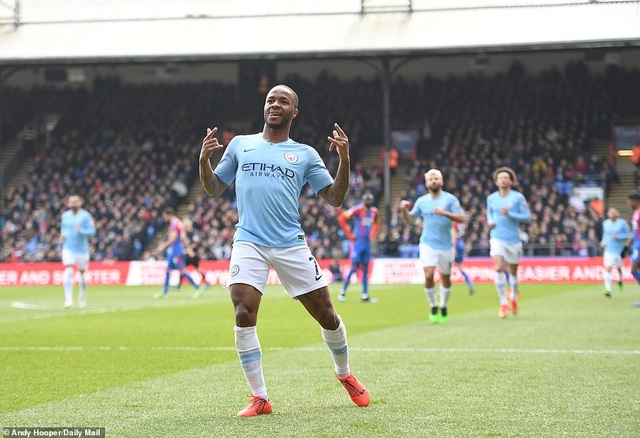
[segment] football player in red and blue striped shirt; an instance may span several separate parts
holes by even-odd
[[[371,255],[371,244],[375,239],[379,229],[379,212],[377,208],[373,206],[374,198],[372,194],[364,194],[362,197],[362,203],[355,206],[340,215],[337,219],[347,238],[352,242],[350,252],[352,265],[350,270],[344,281],[343,285],[338,298],[342,302],[346,301],[346,293],[351,277],[360,268],[362,272],[362,291],[361,298],[363,302],[375,303],[377,299],[369,297],[368,290],[368,274]],[[350,228],[348,223],[351,219],[353,228]]]

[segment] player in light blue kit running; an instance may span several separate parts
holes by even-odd
[[[520,239],[520,223],[530,223],[531,215],[524,195],[512,189],[517,180],[515,172],[507,167],[499,167],[493,174],[493,179],[499,190],[487,196],[487,221],[490,231],[490,254],[493,259],[496,272],[495,277],[495,283],[501,305],[499,313],[500,318],[507,318],[510,309],[515,316],[518,311],[517,299],[519,291],[518,266],[523,253],[523,245]],[[505,271],[507,263],[509,270],[510,297],[507,296]]]
[[[447,306],[451,291],[451,280],[450,276],[454,253],[452,234],[452,222],[464,222],[465,215],[457,198],[452,194],[442,190],[444,183],[441,171],[437,169],[431,169],[425,173],[425,185],[428,192],[417,199],[413,208],[409,211],[410,202],[405,200],[401,201],[399,206],[405,221],[409,224],[413,224],[415,218],[422,217],[423,225],[419,247],[420,259],[425,275],[425,292],[431,308],[429,319],[431,323],[445,323],[449,320]],[[438,268],[441,276],[440,301],[438,306],[434,276],[436,267]]]
[[[89,250],[89,237],[95,235],[96,231],[94,221],[90,213],[82,208],[83,202],[79,195],[70,195],[67,201],[67,205],[69,209],[62,214],[61,221],[62,261],[65,268],[63,280],[65,298],[64,307],[69,308],[73,306],[73,280],[74,266],[77,266],[80,274],[79,288],[78,307],[82,308],[86,307],[87,302],[86,293],[87,291],[85,273],[88,266],[90,257]]]
[[[219,197],[235,179],[239,221],[236,227],[230,265],[228,284],[235,311],[235,343],[245,377],[252,391],[252,398],[248,405],[237,414],[242,417],[270,414],[273,408],[267,394],[261,361],[262,353],[256,330],[258,312],[271,265],[291,297],[298,300],[320,325],[322,336],[333,357],[336,375],[357,406],[369,406],[370,394],[350,372],[346,328],[333,306],[326,280],[307,244],[306,238],[299,221],[298,197],[306,183],[321,197],[334,207],[341,206],[347,193],[350,172],[349,141],[341,126],[334,124],[333,136],[328,137],[330,151],[336,149],[340,160],[334,181],[317,151],[309,146],[289,139],[291,125],[298,112],[299,98],[292,88],[279,84],[268,92],[264,107],[264,127],[261,133],[237,136],[230,142],[214,172],[210,160],[213,152],[223,148],[215,137],[218,128],[208,129],[202,145],[199,161],[200,180],[209,197]]]
[[[632,236],[630,227],[625,220],[620,218],[620,212],[614,207],[610,207],[607,212],[608,219],[603,222],[603,234],[601,242],[601,246],[604,250],[603,259],[605,270],[604,276],[605,296],[611,297],[612,275],[613,267],[616,267],[618,272],[618,286],[621,291],[623,286],[622,277],[622,269],[623,263],[622,254],[627,242]]]

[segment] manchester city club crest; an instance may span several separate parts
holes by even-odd
[[[284,155],[285,160],[289,162],[290,163],[294,164],[298,162],[298,156],[293,152],[286,152]]]
[[[233,265],[231,268],[230,272],[230,276],[234,277],[235,276],[239,273],[240,267],[237,265]]]

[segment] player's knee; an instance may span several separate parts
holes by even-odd
[[[239,326],[252,326],[256,325],[257,319],[257,307],[248,306],[243,303],[238,303],[235,307],[235,312],[236,324]]]
[[[317,317],[319,324],[325,329],[329,330],[333,330],[337,329],[340,323],[340,318],[335,310],[331,305],[322,311]]]

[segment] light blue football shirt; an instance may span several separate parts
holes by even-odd
[[[488,223],[495,223],[495,227],[490,232],[490,238],[495,239],[510,244],[515,244],[520,242],[519,227],[520,223],[529,223],[531,220],[531,214],[525,198],[520,192],[511,190],[506,196],[502,197],[498,190],[487,197],[487,206],[486,210]],[[509,212],[509,216],[503,214],[501,210],[504,206]]]
[[[63,213],[61,219],[61,234],[65,237],[62,247],[63,250],[68,250],[75,254],[83,254],[88,253],[89,249],[88,242],[89,237],[95,235],[96,231],[93,219],[90,213],[83,209],[79,209],[75,216],[72,210],[68,210]]]
[[[624,247],[627,240],[632,236],[630,227],[624,219],[618,218],[614,222],[608,219],[603,222],[603,234],[602,241],[604,244],[604,251],[613,254],[620,255]],[[612,234],[616,234],[616,238],[613,238]]]
[[[447,217],[434,213],[435,208],[439,207],[452,213],[460,213],[463,211],[457,198],[452,194],[443,190],[435,200],[430,193],[425,194],[418,198],[409,214],[414,217],[422,217],[423,223],[423,227],[420,239],[421,244],[426,244],[435,249],[444,250],[452,248],[452,220]]]
[[[271,143],[263,139],[262,134],[237,136],[230,142],[214,172],[223,183],[229,185],[235,180],[238,213],[239,219],[233,241],[246,241],[272,248],[283,248],[306,244],[306,239],[299,221],[298,198],[304,185],[308,182],[310,186],[316,193],[334,181],[317,151],[310,146],[290,140],[279,143]]]

